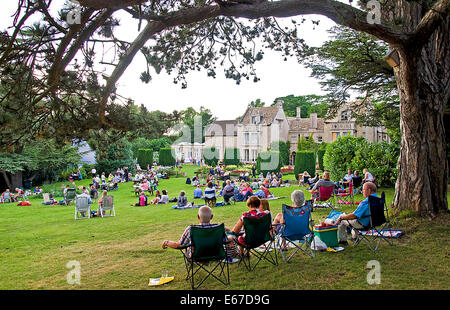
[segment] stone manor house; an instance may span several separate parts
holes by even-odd
[[[377,127],[360,126],[356,124],[356,120],[352,117],[352,102],[347,103],[342,106],[334,118],[330,119],[318,118],[316,113],[311,113],[309,118],[300,118],[300,108],[297,108],[296,117],[286,117],[280,100],[276,105],[267,107],[252,107],[248,108],[242,118],[238,120],[217,120],[205,129],[205,143],[189,143],[185,142],[175,143],[172,146],[178,160],[183,158],[186,162],[197,162],[202,159],[203,148],[215,147],[219,151],[220,160],[224,159],[224,149],[235,147],[239,149],[241,162],[246,163],[255,163],[259,152],[267,150],[273,141],[290,141],[290,163],[294,162],[297,149],[297,142],[302,135],[306,138],[312,136],[315,142],[332,142],[341,136],[352,135],[356,137],[362,137],[371,142],[390,141],[385,128]]]

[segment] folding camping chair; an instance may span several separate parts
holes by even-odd
[[[241,253],[241,260],[249,271],[254,270],[261,260],[265,260],[276,266],[278,265],[277,250],[275,246],[275,237],[271,235],[272,229],[271,218],[270,214],[259,218],[244,217],[243,223],[245,234],[245,244],[240,243],[238,238],[234,239],[237,245],[241,247],[245,250],[245,253]],[[252,266],[250,259],[251,254],[257,257],[256,263]],[[260,252],[256,249],[261,249],[263,245],[263,252]]]
[[[75,200],[76,196],[76,189],[72,188],[68,188],[65,196],[64,199],[65,204],[68,205],[71,201]]]
[[[314,243],[313,222],[311,217],[312,203],[311,201],[307,201],[306,205],[300,208],[295,208],[282,204],[282,211],[284,223],[280,225],[280,230],[277,236],[277,248],[279,248],[282,257],[285,262],[289,262],[294,255],[300,250],[314,258],[315,254],[311,248],[311,243]],[[288,257],[289,245],[294,246],[293,251]]]
[[[103,196],[103,200],[102,204],[100,204],[99,208],[100,216],[103,217],[115,216],[114,201],[114,197],[109,195],[104,197]],[[109,211],[109,215],[104,214],[102,213],[106,213],[106,211]]]
[[[75,202],[75,219],[85,219],[90,218],[90,207],[88,197],[76,197]],[[86,214],[83,216],[82,212]]]
[[[385,194],[386,193],[382,192],[381,198],[373,196],[368,196],[369,201],[370,215],[368,216],[370,219],[369,225],[359,230],[352,227],[357,233],[357,237],[353,245],[356,246],[362,241],[366,242],[369,248],[373,251],[377,251],[382,240],[386,241],[389,245],[393,246],[393,241],[383,235],[382,231],[390,227],[390,222],[388,214],[388,210],[387,206],[385,202]]]
[[[361,176],[354,176],[352,179],[353,188],[354,192],[354,194],[362,194],[362,180],[363,180]]]
[[[226,286],[230,284],[229,271],[226,246],[227,241],[226,237],[224,224],[222,223],[221,225],[209,227],[203,227],[199,225],[192,225],[190,230],[191,244],[190,244],[178,249],[182,252],[186,268],[187,274],[186,280],[190,281],[192,289],[197,289],[211,276]],[[195,277],[201,269],[207,273],[203,278],[196,280],[200,283],[195,283]]]
[[[354,198],[353,200],[354,195],[353,190],[353,184],[351,181],[349,184],[349,187],[342,191],[343,190],[338,190],[340,191],[336,194],[335,195],[337,199],[337,206],[350,204],[353,205],[354,203]]]
[[[49,193],[44,193],[42,194],[43,200],[43,204],[46,204],[47,205],[51,203],[51,201],[49,197]]]
[[[333,205],[334,201],[334,186],[327,187],[319,186],[318,196],[314,197],[313,198],[313,208],[327,208],[336,209]]]

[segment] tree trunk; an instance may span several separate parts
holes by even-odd
[[[402,135],[401,148],[399,160],[399,175],[397,180],[393,206],[395,213],[405,210],[412,210],[421,216],[434,217],[439,213],[448,212],[448,206],[446,194],[448,170],[444,120],[444,109],[449,102],[450,92],[450,46],[448,34],[449,24],[448,20],[441,25],[421,51],[416,51],[413,46],[403,46],[398,49],[400,56],[400,66],[396,72],[396,76],[400,97],[400,123]]]

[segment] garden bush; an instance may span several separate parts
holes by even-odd
[[[226,148],[224,154],[224,158],[223,163],[226,165],[239,165],[241,164],[240,159],[240,153],[238,148]]]
[[[142,169],[146,169],[147,165],[149,165],[151,166],[153,162],[153,150],[151,149],[146,149],[140,148],[142,149],[138,149],[137,154],[137,161],[140,166]]]
[[[397,144],[384,142],[380,143],[374,142],[368,142],[362,137],[345,136],[338,138],[335,142],[328,144],[324,158],[324,168],[330,171],[330,176],[332,180],[340,180],[347,173],[348,168],[353,171],[358,170],[362,176],[363,168],[367,168],[373,174],[376,179],[377,186],[389,187],[393,185],[397,177],[397,164],[399,153],[399,147]]]
[[[312,177],[315,173],[315,165],[316,159],[315,152],[313,151],[298,151],[296,154],[294,172],[296,179],[298,179],[298,175],[304,173],[302,172],[307,171]]]
[[[213,167],[214,167],[218,164],[219,160],[219,151],[214,147],[208,147],[210,148],[205,148],[203,149],[203,153],[202,155],[206,165]]]
[[[319,149],[317,152],[318,159],[318,163],[321,170],[322,169],[323,171],[324,167],[323,158],[325,154],[326,150],[327,149]]]
[[[257,172],[260,173],[266,174],[268,172],[276,172],[276,173],[280,172],[282,166],[283,166],[280,159],[280,152],[276,151],[268,151],[264,152],[260,152],[257,159],[256,168]]]
[[[161,148],[159,152],[159,164],[163,166],[174,166],[176,161],[172,153],[172,149],[170,148]]]

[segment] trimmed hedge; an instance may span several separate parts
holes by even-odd
[[[321,149],[317,151],[318,159],[318,163],[321,170],[324,170],[324,166],[323,159],[326,152],[326,150],[325,149]]]
[[[294,172],[296,179],[298,179],[298,175],[304,173],[302,172],[306,171],[312,176],[316,175],[315,174],[315,167],[316,159],[315,152],[313,151],[298,151],[296,154]]]
[[[289,165],[289,160],[290,154],[289,150],[290,146],[288,143],[289,142],[279,141],[275,141],[271,143],[271,150],[274,151],[279,151],[280,153],[280,159],[283,165]]]
[[[266,174],[268,172],[274,172],[279,173],[283,165],[280,158],[280,152],[278,151],[266,151],[264,152],[260,152],[257,159],[256,168],[257,172],[260,173]]]
[[[137,154],[137,159],[138,163],[142,169],[146,169],[147,165],[149,165],[151,166],[153,162],[153,150],[151,149],[147,149],[139,148]]]
[[[226,148],[224,154],[224,159],[223,161],[225,165],[239,165],[241,164],[240,159],[240,153],[238,148]]]
[[[172,153],[172,149],[170,148],[161,148],[159,152],[159,164],[163,166],[174,166],[176,162],[176,161]]]
[[[204,160],[206,165],[211,166],[213,167],[217,165],[219,161],[219,151],[214,147],[210,147],[208,148],[204,148],[203,151],[202,156]]]

